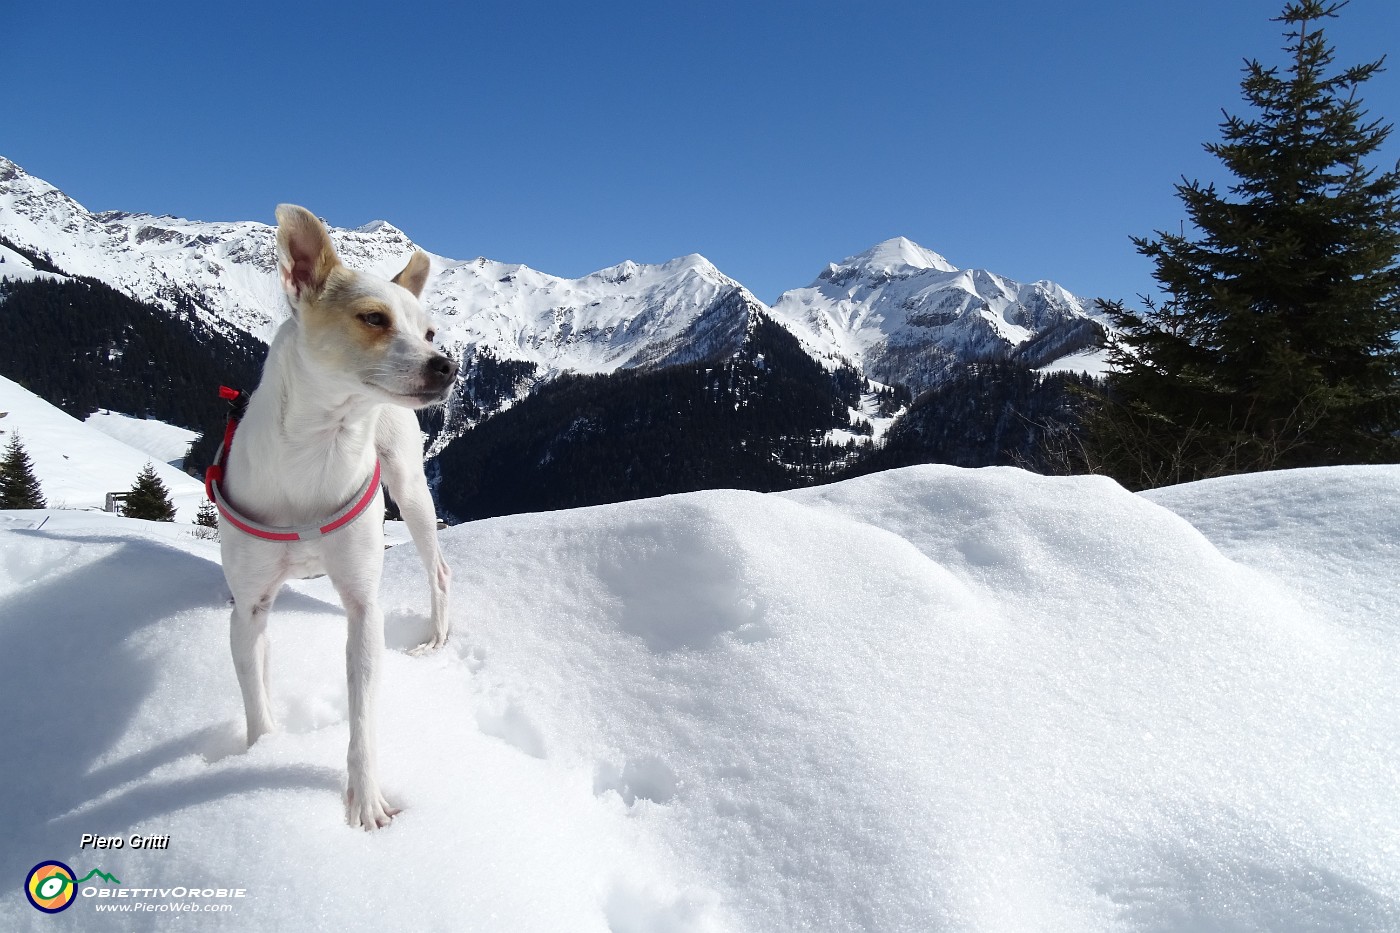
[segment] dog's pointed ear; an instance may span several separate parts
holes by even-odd
[[[339,262],[324,224],[308,210],[296,205],[282,204],[277,207],[277,250],[280,281],[294,308],[302,301],[318,294]]]
[[[420,298],[430,271],[430,262],[426,252],[417,249],[411,257],[404,269],[394,277],[391,281],[404,287],[416,297]]]

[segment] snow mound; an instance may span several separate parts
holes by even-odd
[[[442,534],[456,580],[453,641],[435,656],[386,655],[379,716],[383,784],[405,812],[383,833],[353,833],[340,822],[345,745],[344,624],[326,580],[290,585],[273,616],[273,699],[283,730],[241,753],[241,705],[227,653],[225,592],[212,545],[154,538],[135,523],[0,530],[0,700],[8,714],[5,875],[15,879],[46,857],[114,873],[126,886],[186,883],[245,887],[248,896],[216,919],[227,928],[639,931],[948,930],[1392,930],[1400,926],[1396,632],[1389,615],[1400,589],[1394,523],[1309,525],[1318,513],[1397,515],[1400,468],[1285,474],[1170,490],[1172,511],[1099,478],[1048,479],[1009,469],[919,467],[780,496],[722,490],[468,524]],[[423,636],[425,588],[410,548],[389,550],[383,591],[389,647],[404,650]],[[168,851],[79,851],[80,833],[169,833]],[[1255,563],[1244,543],[1270,529],[1296,559],[1283,576]],[[3,927],[47,931],[54,921],[29,908],[15,884],[0,899]],[[1252,497],[1248,533],[1222,538],[1229,497]],[[1324,599],[1341,580],[1363,579],[1378,601]],[[80,901],[84,929],[128,929]],[[175,915],[147,914],[142,926],[164,929]]]
[[[1203,532],[1227,556],[1261,570],[1284,587],[1307,598],[1319,613],[1344,619],[1346,628],[1364,629],[1368,623],[1376,623],[1381,639],[1393,636],[1395,629],[1394,583],[1400,579],[1400,512],[1393,505],[1400,501],[1400,470],[1392,467],[1351,466],[1287,471],[1221,478],[1141,493],[1144,497],[1177,512]]]

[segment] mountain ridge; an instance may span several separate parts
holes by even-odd
[[[423,300],[439,320],[442,344],[466,361],[479,351],[534,364],[542,381],[564,372],[598,373],[697,356],[706,350],[684,351],[685,335],[738,330],[752,312],[764,313],[794,334],[809,354],[829,368],[853,362],[877,381],[927,389],[960,362],[1005,358],[1047,329],[1094,317],[1091,303],[1046,280],[1023,284],[988,271],[958,269],[941,255],[904,237],[894,237],[826,268],[810,285],[785,292],[770,306],[696,252],[653,265],[627,260],[573,279],[483,257],[454,259],[429,252],[434,270]],[[91,212],[57,188],[0,155],[0,234],[21,246],[46,255],[70,273],[98,278],[139,299],[191,315],[219,331],[237,330],[267,342],[286,311],[275,277],[275,227],[255,221],[201,221],[116,210]],[[331,236],[347,266],[388,276],[395,273],[419,245],[390,221],[377,219],[353,228],[330,227]]]

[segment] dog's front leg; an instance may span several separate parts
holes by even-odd
[[[234,603],[230,621],[230,648],[245,707],[247,745],[251,747],[261,736],[275,729],[270,705],[268,619],[276,596],[287,574],[277,551],[243,537],[236,530],[225,528],[222,540],[223,562]]]
[[[377,777],[375,704],[383,644],[383,615],[376,602],[372,599],[366,603],[346,602],[349,627],[347,646],[347,677],[350,719],[350,739],[347,759],[349,779],[346,797],[347,819],[351,826],[358,826],[368,830],[387,826],[398,810],[390,805],[380,791]]]
[[[270,707],[268,664],[269,649],[266,629],[271,600],[267,594],[254,597],[234,598],[235,603],[231,618],[230,645],[245,707],[247,744],[250,748],[264,734],[273,731],[274,725]]]
[[[427,639],[413,650],[414,655],[436,650],[446,644],[449,634],[448,600],[451,578],[451,572],[439,549],[436,513],[423,469],[422,456],[422,435],[415,416],[406,409],[386,407],[381,414],[377,429],[377,444],[383,469],[383,480],[400,511],[428,576],[431,598],[431,631]]]
[[[436,650],[446,644],[449,634],[448,602],[451,577],[451,571],[443,558],[438,544],[436,515],[428,488],[420,467],[414,481],[400,484],[397,489],[391,488],[428,577],[430,592],[430,611],[431,631],[427,639],[413,650],[413,654],[421,654]]]
[[[378,604],[378,591],[382,567],[382,530],[378,521],[362,520],[342,530],[342,535],[325,541],[325,567],[346,609],[348,625],[346,661],[350,732],[348,755],[348,785],[345,800],[348,824],[369,830],[387,826],[399,810],[388,803],[380,791],[377,775],[375,703],[384,641],[382,612]],[[371,509],[383,509],[378,502]]]

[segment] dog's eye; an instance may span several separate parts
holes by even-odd
[[[430,343],[434,341],[436,334],[435,330],[428,330],[425,335],[425,339]]]
[[[388,317],[384,314],[380,312],[370,312],[360,315],[360,319],[369,326],[376,328],[385,328],[388,324]]]

